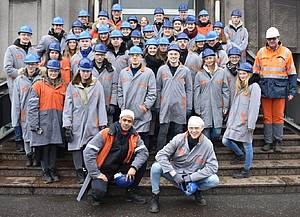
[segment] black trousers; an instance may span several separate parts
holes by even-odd
[[[113,180],[111,180],[108,182],[98,179],[93,179],[91,183],[92,191],[92,196],[94,200],[98,201],[102,201],[103,198],[106,194],[107,193],[109,184],[111,184]],[[145,164],[136,172],[134,181],[133,185],[128,188],[129,189],[136,189],[138,186],[146,170],[146,164]],[[130,165],[129,164],[127,165],[122,165],[119,172],[122,172],[123,174],[127,174],[128,170],[130,169]]]
[[[47,145],[39,147],[38,148],[40,151],[41,162],[41,166],[44,172],[45,171],[49,169],[54,169],[56,166],[57,148],[55,144],[49,144],[51,145]]]
[[[169,122],[171,123],[166,123],[160,124],[158,136],[157,141],[157,151],[161,150],[167,143],[171,139],[178,134],[183,132],[183,129],[184,125],[175,123],[173,122]],[[169,132],[169,137],[168,135]]]

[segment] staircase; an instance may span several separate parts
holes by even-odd
[[[264,152],[260,149],[263,144],[263,127],[260,116],[255,132],[254,141],[254,158],[252,172],[252,176],[247,179],[233,179],[231,176],[232,173],[241,169],[243,165],[230,165],[229,161],[233,156],[231,152],[219,142],[215,143],[215,149],[219,163],[219,167],[220,185],[216,188],[209,190],[208,194],[251,194],[274,193],[285,193],[300,192],[300,136],[286,125],[284,131],[284,145],[282,153]],[[75,174],[71,154],[66,152],[63,158],[58,158],[57,167],[61,178],[60,182],[48,184],[44,184],[41,180],[41,168],[25,167],[25,161],[26,159],[24,155],[15,151],[15,145],[12,138],[0,143],[0,194],[31,194],[40,195],[44,194],[51,195],[77,195],[79,191],[80,185],[76,184]],[[150,193],[151,188],[149,175],[150,167],[154,160],[154,154],[151,154],[148,163],[147,171],[140,185],[145,191]],[[162,181],[162,195],[178,195],[181,193],[163,178]],[[115,187],[110,190],[110,194],[117,195],[123,194],[123,191]]]

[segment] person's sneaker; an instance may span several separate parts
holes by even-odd
[[[242,170],[233,174],[233,178],[239,179],[248,178],[250,177],[250,170],[248,170],[242,169]]]
[[[59,176],[56,169],[54,168],[53,168],[48,171],[50,171],[50,175],[52,178],[54,182],[58,182],[60,180],[59,177]]]
[[[146,201],[145,197],[141,196],[136,189],[128,189],[126,192],[126,201],[128,202],[132,202],[138,204],[145,204],[146,202]]]
[[[44,171],[43,170],[42,181],[46,184],[48,184],[53,182],[52,177],[51,178],[50,174],[48,170]]]
[[[264,151],[268,151],[272,150],[273,146],[273,144],[271,143],[265,143],[263,147],[261,148],[263,152]]]
[[[194,195],[195,202],[199,205],[202,206],[206,206],[207,204],[206,200],[204,199],[203,192],[202,192],[198,190],[197,190]]]
[[[245,156],[244,155],[240,156],[236,156],[235,154],[235,156],[230,162],[231,165],[240,164],[244,162],[245,158]]]

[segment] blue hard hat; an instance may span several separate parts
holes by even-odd
[[[162,37],[158,39],[158,45],[169,45],[170,43],[168,39],[169,38],[163,37]]]
[[[46,65],[47,70],[48,69],[51,69],[60,70],[60,62],[57,60],[49,60]]]
[[[114,4],[111,9],[113,11],[122,11],[123,8],[122,7],[120,4]]]
[[[178,45],[174,43],[173,43],[169,45],[168,50],[169,51],[174,50],[180,52],[180,49]]]
[[[93,68],[93,63],[90,59],[85,57],[86,58],[82,58],[79,63],[79,68],[80,70],[84,70],[91,71]]]
[[[241,17],[242,15],[240,10],[236,9],[232,11],[231,16],[236,16]]]
[[[98,15],[98,17],[105,17],[109,18],[109,15],[107,11],[103,10],[101,10]]]
[[[130,179],[126,179],[126,175],[121,173],[118,173],[114,175],[114,182],[117,186],[121,187],[126,188],[130,186],[134,183],[134,180]]]
[[[188,11],[188,4],[184,3],[181,3],[178,8],[178,11]]]
[[[67,42],[71,40],[73,40],[78,41],[78,37],[74,34],[68,34],[66,39],[66,43]]]
[[[95,51],[93,52],[107,53],[107,49],[106,45],[102,43],[99,43],[95,45],[93,49]]]
[[[205,58],[209,56],[216,56],[215,52],[211,49],[209,48],[207,48],[203,50],[202,54],[202,58]]]
[[[154,38],[150,38],[152,39],[147,40],[145,44],[145,46],[148,46],[153,45],[158,46],[158,43],[156,39]]]
[[[241,63],[238,67],[238,71],[239,70],[245,71],[249,73],[253,73],[253,69],[251,64],[247,62],[243,62],[245,63]]]
[[[25,26],[21,26],[18,32],[18,34],[23,33],[33,34],[32,33],[32,28],[30,26],[24,25]]]
[[[131,37],[138,38],[142,38],[142,35],[140,31],[138,30],[133,30],[131,34]]]
[[[183,33],[179,33],[176,38],[177,42],[179,40],[189,40],[188,35],[186,33],[182,32]]]
[[[84,31],[80,33],[78,39],[78,40],[85,39],[92,39],[91,35],[86,31]]]
[[[186,22],[187,24],[196,23],[196,21],[195,16],[191,15],[189,15],[186,20]]]
[[[54,17],[52,21],[52,25],[64,25],[64,21],[63,18],[59,17]]]
[[[138,20],[137,16],[132,15],[128,17],[127,21],[129,22],[130,21],[134,21],[138,22]]]
[[[108,26],[106,25],[101,25],[100,27],[99,25],[98,32],[98,33],[102,34],[109,33],[110,30]]]
[[[175,16],[172,20],[173,24],[175,21],[179,21],[182,22],[182,20],[180,16]]]
[[[228,57],[232,55],[236,55],[241,56],[241,52],[239,48],[235,47],[231,47],[233,48],[229,49],[228,53]]]
[[[78,16],[79,17],[89,17],[90,15],[88,12],[88,11],[82,9],[82,10],[79,11]]]
[[[40,58],[37,54],[33,53],[29,53],[25,56],[24,60],[24,63],[38,63],[40,60]]]
[[[61,52],[61,48],[59,43],[57,42],[53,42],[48,45],[48,49],[49,51],[52,50],[56,51],[60,53]]]
[[[204,9],[200,11],[198,15],[198,17],[201,16],[209,16],[208,11]]]
[[[121,30],[123,28],[127,28],[131,29],[131,26],[129,22],[125,21],[121,24],[121,28],[120,26]]]
[[[213,26],[214,27],[218,27],[223,29],[224,27],[224,23],[220,21],[216,21]]]
[[[83,25],[81,21],[77,19],[72,23],[72,28],[79,27],[77,28],[82,28],[83,30]]]
[[[157,14],[164,14],[164,12],[163,8],[159,7],[158,7],[154,9],[154,15]]]
[[[138,46],[134,46],[132,47],[131,47],[128,54],[130,55],[137,54],[143,55],[143,53],[142,49]]]
[[[198,185],[194,182],[184,183],[186,182],[182,183],[179,186],[182,191],[187,195],[185,196],[190,196],[194,194],[197,190],[198,189]]]
[[[143,32],[154,32],[153,26],[151,25],[146,25],[143,30]]]
[[[110,38],[122,38],[123,36],[121,32],[122,31],[117,30],[113,30],[110,34]]]
[[[165,20],[163,24],[163,28],[173,28],[172,22],[169,20]]]
[[[195,42],[205,42],[206,40],[206,39],[205,35],[199,34],[197,34],[195,38]]]
[[[216,31],[209,31],[206,36],[206,40],[209,41],[215,40],[219,37]]]

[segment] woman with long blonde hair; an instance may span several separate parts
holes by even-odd
[[[227,128],[223,136],[222,143],[229,148],[234,152],[235,156],[231,161],[231,164],[238,164],[244,161],[244,166],[242,170],[238,172],[233,174],[233,178],[248,178],[250,175],[250,170],[252,165],[253,155],[252,140],[253,142],[253,134],[258,116],[259,112],[261,94],[261,90],[259,86],[256,82],[256,78],[253,74],[251,64],[247,63],[242,63],[238,68],[238,77],[236,83],[236,93],[230,111],[227,124]],[[238,144],[242,144],[244,150],[241,150]]]

